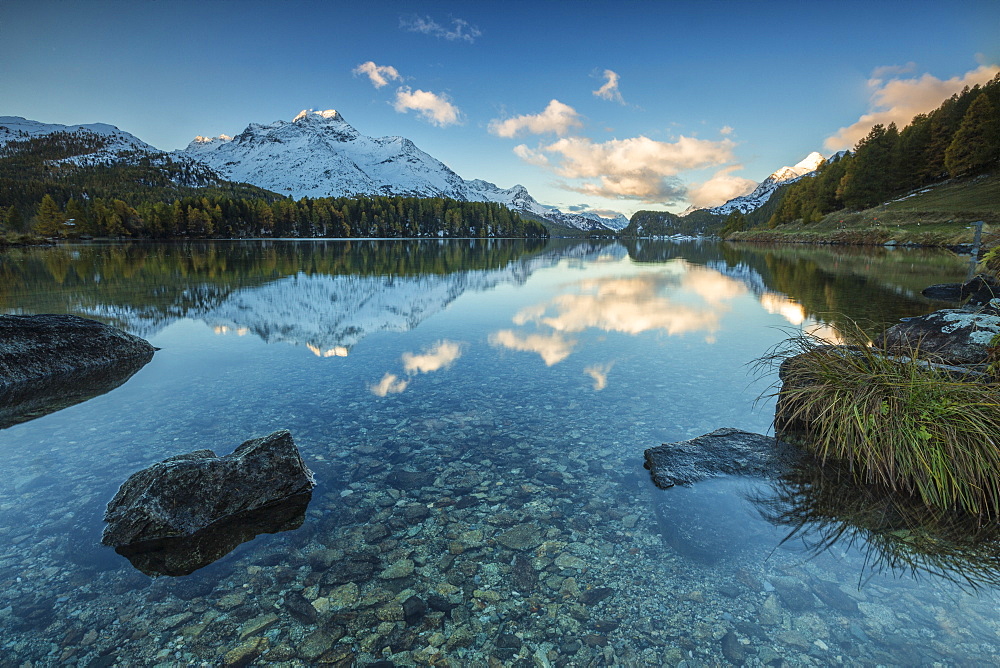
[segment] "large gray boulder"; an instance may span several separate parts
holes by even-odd
[[[311,490],[315,484],[312,472],[305,466],[288,430],[281,430],[262,438],[246,441],[231,454],[219,457],[210,450],[200,450],[170,458],[137,472],[128,478],[108,505],[104,520],[108,523],[101,542],[115,548],[146,541],[190,536],[220,520],[260,508],[291,496]]]
[[[801,450],[775,438],[731,428],[722,428],[690,440],[668,443],[645,450],[645,467],[649,470],[653,482],[660,488],[668,488],[678,485],[689,485],[705,479],[727,475],[733,475],[763,478],[773,478],[786,473],[805,456]]]
[[[59,374],[66,374],[115,365],[124,360],[142,359],[148,362],[156,349],[145,340],[99,322],[76,316],[43,314],[31,316],[17,315],[0,315],[0,389]]]
[[[961,309],[945,309],[923,316],[909,318],[889,328],[877,344],[889,353],[906,355],[918,349],[920,358],[951,365],[981,364],[986,362],[990,340],[1000,332],[1000,316],[988,311]]]

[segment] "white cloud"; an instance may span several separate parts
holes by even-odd
[[[731,126],[726,125],[721,128],[719,132],[724,136],[728,136],[733,134],[734,130]]]
[[[534,164],[542,164],[537,158],[546,154],[558,157],[556,161],[549,161],[548,167],[559,175],[569,179],[597,179],[583,184],[564,184],[565,188],[593,196],[632,199],[648,202],[671,202],[686,193],[685,188],[673,177],[682,171],[732,162],[735,143],[728,139],[713,141],[681,136],[676,142],[662,142],[640,136],[632,138],[596,143],[581,137],[566,137],[533,151],[525,147],[515,151],[522,159],[535,158]]]
[[[753,191],[757,183],[749,179],[733,175],[731,172],[743,169],[742,165],[737,164],[729,166],[718,171],[707,181],[693,184],[688,187],[687,198],[695,207],[706,208],[717,206],[739,196],[747,194]]]
[[[537,334],[521,335],[511,330],[501,330],[489,336],[489,341],[491,345],[504,347],[516,351],[534,352],[540,355],[546,365],[551,366],[560,362],[571,354],[576,341],[566,339],[556,332],[548,335]]]
[[[626,104],[619,90],[618,85],[620,77],[617,73],[607,68],[603,73],[606,81],[599,89],[591,92],[596,96],[603,99],[611,101],[616,101],[622,104]]]
[[[387,372],[378,383],[369,385],[369,390],[377,396],[384,397],[390,394],[402,393],[408,385],[408,381],[399,379],[396,375]]]
[[[416,32],[452,41],[459,40],[474,43],[475,39],[482,35],[481,30],[464,19],[458,18],[452,18],[450,28],[441,25],[429,17],[423,17],[415,15],[410,17],[400,17],[400,27],[411,32]]]
[[[438,342],[423,354],[403,353],[402,358],[404,369],[407,374],[426,373],[449,367],[456,360],[462,356],[462,345],[456,342],[444,340]]]
[[[355,76],[364,74],[368,76],[372,84],[377,88],[382,88],[391,81],[401,81],[402,78],[398,71],[393,66],[381,66],[377,65],[372,61],[368,61],[357,66],[352,72]]]
[[[842,128],[824,141],[825,147],[831,151],[851,148],[877,124],[887,125],[894,122],[900,129],[911,122],[914,116],[931,111],[941,105],[944,100],[968,86],[985,84],[1000,72],[1000,65],[983,65],[962,75],[943,80],[926,73],[919,77],[883,79],[887,75],[897,75],[906,71],[903,67],[877,68],[868,83],[871,92],[869,113],[862,115],[857,122]]]
[[[441,128],[461,122],[461,111],[449,101],[446,96],[418,89],[414,90],[404,86],[397,90],[394,107],[397,112],[404,113],[409,110],[417,111],[423,119]]]
[[[553,99],[549,103],[544,111],[538,114],[518,116],[504,120],[494,119],[489,123],[489,131],[497,136],[511,138],[515,137],[522,133],[540,134],[553,133],[562,136],[570,132],[572,128],[582,127],[582,122],[577,112],[570,106]]]
[[[514,147],[513,152],[526,163],[538,166],[545,166],[549,164],[547,156],[542,152],[531,148],[523,144]]]

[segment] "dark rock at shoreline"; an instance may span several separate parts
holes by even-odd
[[[993,336],[1000,332],[1000,316],[986,312],[964,309],[945,309],[923,316],[909,318],[887,330],[882,340],[877,342],[880,348],[892,354],[909,354],[915,350],[919,350],[919,357],[941,363],[952,365],[981,364],[987,360],[987,348]]]
[[[962,299],[969,297],[966,306],[988,306],[992,300],[1000,297],[1000,284],[993,278],[989,276],[980,274],[975,276],[969,281],[962,285]]]
[[[677,485],[689,485],[701,480],[726,475],[736,475],[765,478],[771,478],[789,471],[792,466],[801,461],[804,455],[798,448],[771,437],[730,428],[723,428],[689,440],[665,444],[645,450],[645,466],[650,472],[651,479],[658,487],[667,488]]]
[[[984,306],[989,304],[991,300],[1000,297],[1000,284],[992,277],[980,274],[975,276],[970,280],[964,283],[952,283],[931,285],[921,291],[923,297],[944,301],[959,302],[968,299],[967,306]]]
[[[57,374],[65,374],[115,365],[125,360],[140,359],[147,363],[156,349],[145,340],[99,322],[75,316],[46,314],[33,316],[13,315],[0,315],[0,390]]]
[[[921,293],[925,298],[943,301],[959,302],[963,299],[962,290],[963,284],[959,283],[949,283],[945,284],[935,284],[923,289]]]
[[[201,450],[170,458],[137,472],[128,478],[108,505],[105,520],[108,524],[101,539],[104,544],[115,547],[168,538],[188,537],[220,520],[258,509],[288,497],[310,491],[315,484],[312,473],[305,466],[289,432],[282,430],[262,438],[246,441],[229,455],[218,457],[210,450]]]

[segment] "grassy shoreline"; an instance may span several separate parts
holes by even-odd
[[[38,235],[27,233],[11,233],[0,231],[0,249],[11,247],[16,247],[46,245],[50,245],[54,242],[46,238]]]
[[[760,227],[727,235],[726,240],[756,242],[864,245],[909,244],[946,247],[973,243],[974,232],[971,223],[982,220],[984,245],[1000,239],[1000,176],[991,175],[971,179],[947,181],[872,208],[857,212],[840,211],[829,214],[818,222],[807,224],[798,221],[772,229]]]

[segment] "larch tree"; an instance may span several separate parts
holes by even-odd
[[[49,194],[45,194],[42,199],[38,207],[34,228],[37,233],[44,236],[53,237],[63,235],[64,229],[65,215],[59,206]]]

